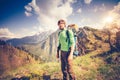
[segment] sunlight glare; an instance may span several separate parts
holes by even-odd
[[[109,23],[113,22],[113,17],[111,16],[109,16],[105,18],[104,21],[105,23]]]

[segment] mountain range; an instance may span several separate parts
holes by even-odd
[[[26,44],[33,44],[40,43],[46,39],[48,38],[48,36],[53,32],[51,31],[46,31],[42,32],[39,32],[32,36],[28,36],[21,38],[15,38],[7,40],[6,42],[10,44],[10,45],[17,46],[18,46]]]
[[[4,37],[0,37],[0,41],[1,40],[5,41],[10,39],[11,38]]]
[[[14,46],[18,47],[22,50],[26,51],[32,55],[34,55],[41,59],[45,61],[55,60],[56,51],[58,43],[58,34],[59,30],[58,30],[54,32],[53,33],[49,31],[47,32],[40,33],[37,35],[32,36],[28,37],[25,37],[21,39],[13,39],[6,41],[8,43]],[[114,43],[115,39],[115,34],[111,33],[111,36],[109,36],[107,31],[105,30],[100,30],[92,28],[86,26],[82,28],[79,28],[79,30],[77,34],[78,36],[78,43],[79,51],[79,55],[83,55],[91,51],[93,51],[99,48],[103,48],[104,49],[105,47],[109,47],[110,49],[110,45],[111,43],[114,47],[115,41]],[[112,40],[109,40],[110,38],[108,37],[114,37],[112,38],[110,39]]]

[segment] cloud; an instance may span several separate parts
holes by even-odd
[[[80,7],[77,11],[77,13],[81,13],[82,11],[82,9]]]
[[[27,17],[32,16],[32,12],[31,14],[32,10],[32,7],[28,5],[27,4],[24,8],[26,9],[25,14]]]
[[[97,12],[98,11],[98,7],[96,5],[95,8],[94,7],[93,12]]]
[[[32,16],[32,13],[25,11],[25,14],[27,17]]]
[[[115,28],[120,28],[120,2],[116,5],[115,5],[113,9],[108,11],[105,17],[106,21],[107,20],[105,23],[105,20],[103,24],[105,25],[105,28],[107,28],[113,31],[114,32],[115,32]],[[106,18],[107,18],[107,19],[106,19]]]
[[[48,0],[32,0],[32,2],[25,6],[28,6],[32,8],[35,14],[37,14],[38,18],[39,23],[40,21],[40,26],[42,26],[42,28],[49,29],[53,29],[53,30],[57,28],[56,25],[57,27],[57,21],[60,19],[65,19],[67,22],[67,17],[71,15],[73,11],[73,8],[71,6],[72,3],[76,2],[76,0],[54,0],[56,1]]]
[[[89,4],[93,1],[91,0],[84,0],[85,5],[86,4]]]
[[[32,10],[31,6],[27,5],[26,7],[25,5],[25,9],[30,12],[32,11]]]
[[[7,28],[0,28],[0,37],[14,38],[22,38],[22,37],[34,35],[34,34],[38,32],[33,29],[21,28],[20,32],[21,30],[21,33],[17,32],[19,33],[15,32],[17,33],[13,33]]]
[[[33,29],[39,32],[40,31],[46,31],[40,26],[33,26]],[[46,28],[46,30],[47,30],[47,29]]]
[[[115,14],[113,15],[117,17],[115,18],[120,18],[120,3],[119,1],[118,5],[114,6],[114,9],[111,11],[110,12],[111,14]]]
[[[104,3],[99,6],[95,5],[93,9],[93,12],[101,12],[102,10],[102,12],[106,11],[106,7]]]
[[[15,34],[11,32],[10,32],[8,28],[0,28],[0,37],[4,37],[13,38],[15,37]]]
[[[104,2],[100,7],[99,10],[101,11],[105,11],[106,9]]]
[[[31,36],[37,33],[38,31],[38,29],[36,27],[35,29],[33,25],[33,28],[25,28],[25,27],[20,29],[21,33],[19,34],[20,33],[16,33],[18,38],[26,37],[27,36]]]
[[[114,22],[118,23],[116,24],[120,26],[120,1],[115,7],[114,5],[114,9],[110,11],[109,12],[109,16],[112,16],[114,18]]]

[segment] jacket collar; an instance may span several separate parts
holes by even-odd
[[[66,28],[63,29],[63,30],[60,31],[64,31],[68,29]]]

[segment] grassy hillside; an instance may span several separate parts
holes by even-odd
[[[33,63],[36,61],[29,55],[27,55],[29,54],[25,52],[14,47],[7,44],[3,41],[0,41],[0,78],[4,77],[7,71],[8,72],[11,70],[18,68],[18,67],[23,66],[27,64]]]
[[[109,50],[104,51],[106,50],[98,49],[100,50],[97,50],[83,56],[74,58],[74,62],[73,60],[74,66],[74,71],[76,75],[76,78],[79,80],[119,80],[120,78],[120,52],[114,52],[110,53]],[[27,65],[23,67],[21,67],[15,70],[8,73],[7,74],[12,76],[13,77],[19,77],[24,76],[28,77],[32,80],[40,80],[38,79],[42,80],[44,77],[44,79],[48,77],[49,78],[50,76],[50,79],[58,79],[58,80],[62,79],[62,74],[60,68],[60,62],[49,62],[47,63],[39,63]]]

